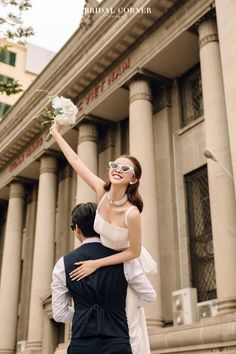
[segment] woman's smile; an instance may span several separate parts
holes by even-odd
[[[119,180],[123,179],[123,176],[117,173],[113,173],[112,176],[113,178]]]

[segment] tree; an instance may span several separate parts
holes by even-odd
[[[30,26],[24,26],[23,23],[22,16],[23,12],[28,10],[32,7],[31,0],[0,0],[0,38],[7,40],[21,40],[26,38],[34,34],[33,28]],[[18,93],[23,91],[22,86],[17,80],[11,79],[0,79],[0,93],[5,93],[6,95],[10,95]],[[0,44],[0,57],[4,56],[8,50],[8,46],[4,44]]]

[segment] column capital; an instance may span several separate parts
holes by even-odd
[[[211,42],[218,42],[218,32],[216,20],[214,17],[210,17],[212,18],[207,18],[201,21],[198,27],[199,39],[199,45],[201,49],[204,45],[205,45]]]
[[[137,100],[145,100],[151,102],[152,100],[151,88],[150,83],[147,79],[143,78],[137,78],[133,80],[132,80],[129,85],[130,92],[130,96],[129,98],[131,103]]]
[[[83,120],[78,126],[78,144],[80,144],[84,142],[93,142],[97,143],[98,132],[97,131],[97,124],[91,121]]]
[[[55,157],[48,155],[44,155],[41,157],[40,174],[47,173],[56,173],[57,171],[57,159]]]
[[[24,184],[18,181],[12,181],[10,185],[10,192],[9,199],[14,198],[19,198],[24,199],[25,195],[25,191]]]

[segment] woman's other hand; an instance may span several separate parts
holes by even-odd
[[[77,262],[74,264],[80,266],[78,267],[73,271],[69,274],[72,281],[74,280],[78,280],[78,281],[88,276],[97,270],[98,268],[97,263],[96,265],[96,260],[87,260],[89,261],[85,261]]]

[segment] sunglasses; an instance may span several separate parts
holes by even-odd
[[[74,231],[76,229],[76,225],[72,223],[70,225],[71,230]]]
[[[109,167],[113,170],[118,170],[122,172],[123,173],[128,173],[132,171],[135,176],[134,168],[132,166],[126,165],[120,165],[119,163],[110,161],[109,163]]]

